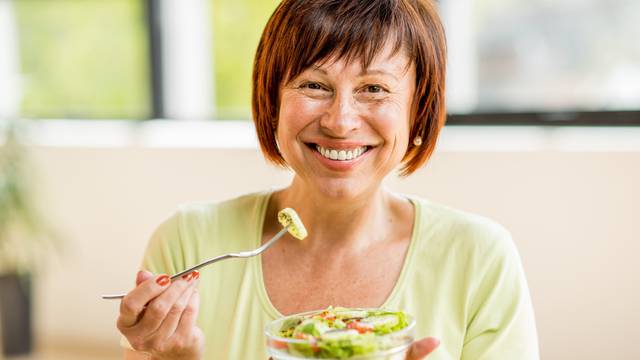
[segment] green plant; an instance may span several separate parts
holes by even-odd
[[[19,142],[19,133],[20,129],[17,122],[8,122],[0,125],[0,253],[0,273],[17,273],[30,272],[41,264],[44,257],[54,250],[57,237],[54,231],[45,221],[37,209],[30,177],[27,171],[28,167],[25,147]]]

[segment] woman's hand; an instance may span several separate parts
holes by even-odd
[[[204,336],[201,330],[196,326],[196,322],[199,306],[199,298],[197,287],[199,273],[196,271],[172,282],[167,275],[155,275],[146,271],[139,271],[136,280],[136,287],[124,297],[121,303],[117,327],[130,343],[134,350],[150,353],[153,359],[189,360],[201,358],[204,344]]]
[[[439,346],[440,342],[437,338],[431,337],[426,337],[413,343],[405,360],[418,360],[426,358],[432,352]]]

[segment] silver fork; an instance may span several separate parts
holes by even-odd
[[[280,239],[289,230],[290,224],[284,228],[263,245],[253,250],[224,254],[204,261],[192,267],[186,269],[171,276],[170,279],[172,280],[188,273],[219,261],[225,260],[231,258],[249,258],[260,254],[265,251]],[[113,294],[111,295],[102,295],[102,299],[122,299],[127,294]]]

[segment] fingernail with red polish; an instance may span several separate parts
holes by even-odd
[[[185,280],[186,281],[190,281],[192,279],[193,273],[193,272],[186,274],[181,276],[181,278]]]
[[[156,283],[161,286],[165,286],[169,284],[171,281],[170,277],[168,275],[164,274],[162,275],[161,275],[156,279]]]
[[[192,273],[192,279],[195,280],[199,279],[200,275],[199,271],[198,270],[194,270]]]

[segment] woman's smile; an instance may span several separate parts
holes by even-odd
[[[316,145],[316,150],[324,157],[336,161],[347,161],[356,160],[366,152],[369,148],[366,146],[357,147],[352,149],[339,149],[325,148],[319,145]]]
[[[314,158],[324,166],[331,170],[338,171],[351,171],[369,156],[374,148],[373,146],[363,145],[351,145],[347,144],[339,145],[319,145],[321,144],[307,143],[307,148],[314,154]]]

